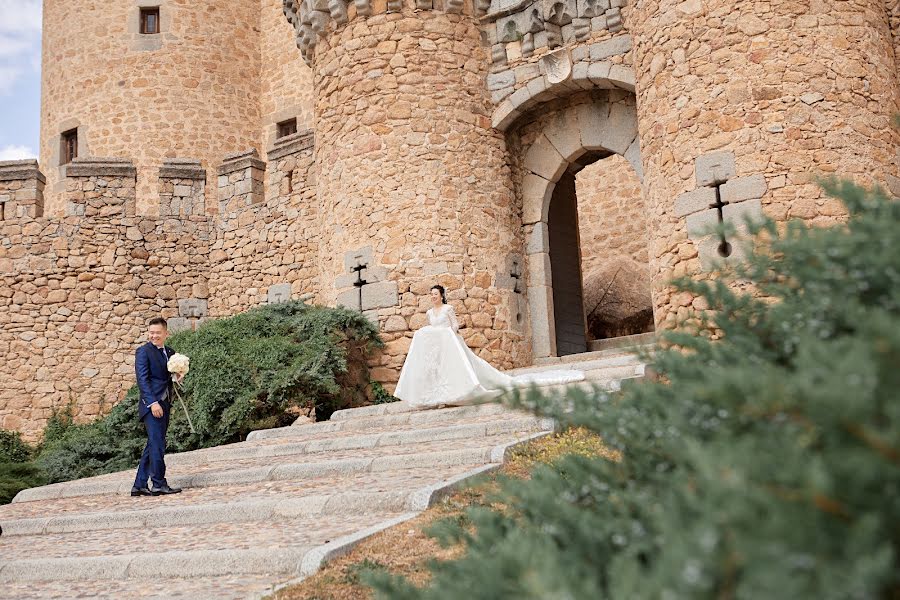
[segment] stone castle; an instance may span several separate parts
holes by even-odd
[[[843,207],[820,191],[816,176],[838,174],[900,194],[899,137],[890,120],[900,112],[900,2],[893,0],[276,0],[44,0],[41,161],[0,162],[0,426],[36,439],[53,408],[73,402],[80,421],[105,413],[131,385],[133,352],[150,317],[161,313],[180,329],[266,303],[296,298],[360,309],[379,323],[388,347],[372,361],[375,379],[395,382],[414,331],[424,323],[425,295],[435,282],[446,285],[470,347],[500,368],[590,350],[594,339],[670,326],[700,302],[666,286],[672,276],[697,275],[742,256],[739,243],[708,232],[713,225],[757,215],[827,224],[844,217]]]

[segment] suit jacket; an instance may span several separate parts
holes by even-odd
[[[172,377],[168,371],[166,361],[160,350],[152,344],[153,343],[148,342],[137,349],[135,357],[135,374],[140,393],[138,408],[139,419],[143,420],[150,411],[150,406],[157,401],[165,408],[168,397],[169,390],[172,385]],[[170,357],[176,352],[166,345],[166,354]]]

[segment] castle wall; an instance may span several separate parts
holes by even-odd
[[[699,272],[704,266],[705,239],[696,237],[702,224],[715,222],[715,210],[705,208],[715,179],[735,179],[736,200],[754,198],[735,205],[735,212],[761,211],[778,220],[799,218],[815,224],[833,223],[846,215],[839,202],[825,197],[814,178],[821,175],[841,175],[869,185],[897,176],[897,133],[889,123],[898,110],[898,79],[884,2],[873,0],[818,0],[814,2],[745,2],[652,0],[638,3],[630,17],[638,95],[640,134],[651,239],[650,257],[654,284],[657,322],[673,323],[678,316],[686,316],[692,298],[682,295],[674,297],[664,284],[673,276]]]
[[[165,157],[186,156],[198,159],[210,170],[224,154],[260,145],[260,0],[233,0],[228,2],[161,0],[114,0],[99,2],[86,0],[47,0],[44,5],[41,132],[41,161],[47,180],[47,214],[63,215],[64,169],[60,167],[60,134],[78,127],[79,156],[111,156],[132,159],[138,169],[137,214],[153,213],[157,208],[157,170]],[[162,33],[153,35],[138,34],[139,6],[160,6]],[[214,190],[215,175],[211,170],[206,184]]]
[[[222,213],[217,221],[216,234],[210,253],[210,312],[216,316],[235,314],[263,303],[303,297],[316,292],[318,238],[320,234],[315,185],[315,172],[312,167],[313,141],[311,132],[302,132],[290,139],[281,141],[270,154],[267,169],[262,175],[268,179],[268,197],[259,196],[232,212]],[[225,173],[220,176],[219,198],[235,193],[229,189],[238,186],[252,176],[247,170],[223,165]]]
[[[260,0],[261,62],[260,87],[262,150],[268,150],[274,146],[278,123],[293,118],[297,119],[298,131],[314,128],[312,73],[297,48],[294,31],[285,19],[282,0]]]
[[[207,218],[158,220],[123,215],[122,196],[134,195],[134,174],[116,175],[82,167],[82,176],[69,178],[69,197],[76,205],[89,197],[92,203],[112,207],[110,212],[81,217],[27,217],[0,222],[0,354],[5,358],[0,364],[0,428],[22,431],[26,440],[35,441],[52,411],[71,403],[78,422],[88,421],[108,411],[133,383],[133,352],[145,333],[147,320],[153,316],[176,317],[181,302],[206,297],[205,264],[210,233]]]

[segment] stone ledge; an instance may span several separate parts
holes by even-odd
[[[114,177],[128,177],[136,180],[137,171],[134,165],[130,160],[115,158],[86,158],[82,159],[76,159],[65,167],[65,177],[91,177],[95,176]]]
[[[162,179],[181,179],[206,180],[206,171],[199,160],[189,159],[177,159],[166,159],[159,171],[159,177]]]
[[[218,168],[218,175],[226,175],[249,168],[254,168],[262,170],[266,169],[266,163],[259,159],[259,155],[256,149],[252,149],[244,151],[230,154],[225,156],[222,163]]]
[[[308,129],[296,133],[276,140],[272,148],[268,150],[267,157],[270,161],[280,159],[293,154],[314,148],[315,143],[314,138],[314,133],[312,129]]]
[[[34,159],[26,159],[24,160],[0,161],[0,181],[36,179],[42,183],[46,183],[46,179],[40,170],[38,161]]]

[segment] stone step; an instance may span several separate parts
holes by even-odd
[[[576,370],[594,374],[599,378],[606,377],[612,379],[617,377],[617,370],[645,364],[640,358],[632,354],[619,354],[614,356],[608,356],[597,358],[590,358],[532,366],[508,371],[509,375],[518,375],[568,369]]]
[[[4,582],[2,597],[19,600],[71,600],[75,598],[95,598],[142,600],[244,600],[261,598],[274,592],[278,581],[285,578],[269,574],[247,575],[228,574],[206,577],[177,578],[172,576],[177,569],[174,565],[166,568],[157,578],[141,580],[102,580],[16,581]]]
[[[590,341],[587,345],[590,352],[617,350],[624,348],[632,348],[640,346],[653,346],[657,341],[657,334],[653,332]]]
[[[652,351],[655,344],[647,344],[635,346],[615,348],[596,351],[592,351],[558,357],[551,357],[539,358],[534,361],[536,366],[543,366],[556,365],[558,369],[560,365],[576,365],[581,362],[611,358],[622,356],[632,356],[637,352],[643,350]],[[577,366],[571,366],[567,368],[577,368]]]
[[[267,457],[246,461],[259,465],[240,468],[228,468],[219,461],[205,465],[195,473],[184,473],[183,467],[180,473],[168,477],[170,485],[186,489],[274,481],[301,480],[322,477],[334,477],[360,473],[376,473],[394,470],[484,464],[492,462],[494,446],[472,447],[469,443],[462,449],[425,452],[413,452],[387,456],[380,453],[374,457],[347,458],[312,462],[296,462],[282,461],[273,465],[273,457]],[[93,495],[128,494],[133,484],[134,470],[117,473],[116,479],[105,479],[90,483],[81,480],[77,487],[39,488],[21,498],[17,502]]]
[[[142,529],[162,522],[172,525],[189,525],[224,522],[244,522],[277,518],[291,519],[332,515],[374,514],[422,510],[429,505],[436,493],[455,484],[460,478],[496,468],[499,463],[490,463],[485,465],[442,468],[411,469],[374,475],[329,478],[303,483],[293,481],[229,487],[224,490],[188,490],[177,495],[162,497],[94,496],[7,505],[0,514],[0,557],[5,544],[19,536],[114,529]]]

